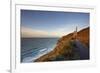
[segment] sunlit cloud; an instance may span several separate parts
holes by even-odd
[[[21,30],[21,37],[43,37],[47,35],[48,33],[44,31],[36,30],[30,28],[24,27],[22,27]]]
[[[66,32],[65,28],[55,29],[55,31],[50,31],[38,30],[26,27],[21,27],[21,37],[27,38],[36,37],[59,37],[63,36],[67,34],[67,30]]]
[[[25,27],[21,27],[21,37],[26,38],[39,37],[57,37],[62,36],[57,32],[50,32],[42,30],[38,30],[30,28]]]

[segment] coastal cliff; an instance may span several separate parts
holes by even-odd
[[[78,32],[77,33],[77,39],[73,38],[73,33],[71,33],[60,38],[57,43],[56,46],[53,51],[52,51],[47,54],[46,54],[35,60],[35,62],[40,62],[55,61],[62,61],[67,60],[65,61],[70,60],[79,60],[84,59],[82,60],[89,59],[89,27],[87,28],[85,28],[81,30]]]

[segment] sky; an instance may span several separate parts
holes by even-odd
[[[58,11],[60,12],[56,11],[47,11],[31,10],[21,10],[21,37],[27,38],[38,37],[60,37],[68,34],[74,31],[77,25],[78,29],[79,30],[80,30],[84,28],[89,27],[89,13],[84,13],[80,12],[82,13],[76,12],[62,12]]]

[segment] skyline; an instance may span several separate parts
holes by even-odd
[[[86,27],[89,27],[89,17],[90,17],[89,13],[71,12],[65,12],[47,11],[31,10],[21,10],[21,35],[23,36],[20,36],[25,38],[38,37],[60,37],[68,34],[69,33],[73,32],[75,29],[77,25],[78,29],[79,30],[80,30]]]

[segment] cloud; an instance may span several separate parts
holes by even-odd
[[[26,27],[21,27],[21,37],[26,38],[39,37],[59,37],[57,33],[58,32],[51,32],[40,30],[38,30]]]
[[[23,27],[21,29],[21,37],[43,37],[48,35],[48,33],[44,31],[39,30],[35,30],[31,28]]]

